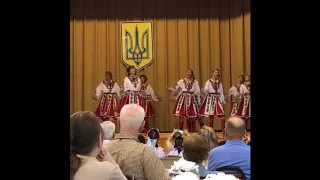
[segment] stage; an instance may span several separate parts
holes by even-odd
[[[167,140],[171,133],[161,133],[160,136],[158,144],[163,148],[164,148],[165,152],[168,153],[167,150],[166,144],[166,140]],[[221,141],[223,141],[223,136],[222,132],[216,132],[217,135],[219,139],[218,138],[219,143]],[[251,134],[250,132],[249,132],[247,132],[247,136],[249,136],[250,138]],[[144,135],[147,140],[147,135],[146,137],[144,133],[141,134]],[[193,134],[197,134],[195,133],[190,133]]]

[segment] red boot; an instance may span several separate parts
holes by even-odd
[[[211,126],[214,130],[214,118],[210,118],[210,128]]]
[[[148,120],[145,120],[144,132],[147,133],[149,130]]]
[[[183,130],[184,126],[184,121],[185,120],[181,119],[179,121],[179,130]]]
[[[191,132],[192,132],[192,123],[190,119],[187,119],[187,123],[188,131]]]
[[[196,121],[197,123],[196,119],[193,119],[192,122],[192,128],[191,126],[192,132],[196,132]]]
[[[201,129],[204,125],[205,125],[203,119],[198,119],[198,123],[199,123]]]
[[[223,117],[221,120],[222,131],[224,135],[225,127],[225,119]]]

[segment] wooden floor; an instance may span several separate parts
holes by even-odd
[[[167,150],[166,144],[166,140],[167,140],[171,133],[161,133],[160,136],[158,143],[163,149],[164,147],[165,152],[168,153]],[[223,136],[222,132],[217,132],[217,135],[219,139],[218,138],[219,143],[221,141],[223,141]],[[250,132],[247,132],[247,136],[251,137],[249,136],[251,135]],[[146,138],[147,140],[147,136],[145,136]],[[144,135],[146,134],[141,134]],[[192,132],[191,134],[193,134]]]

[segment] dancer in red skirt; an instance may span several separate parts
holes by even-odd
[[[120,88],[118,84],[114,81],[113,82],[112,74],[110,71],[106,71],[105,74],[105,80],[100,83],[92,95],[93,100],[97,100],[102,96],[98,107],[96,110],[95,114],[104,121],[109,120],[114,121],[114,120],[117,116],[118,99],[120,98]]]
[[[143,103],[142,98],[139,93],[141,87],[141,83],[140,79],[137,75],[137,72],[134,66],[129,66],[127,69],[127,75],[124,79],[123,86],[123,94],[119,104],[118,112],[119,114],[121,110],[124,105],[129,104],[137,104],[143,107]]]
[[[244,95],[242,102],[239,107],[239,111],[240,111],[242,116],[246,122],[246,126],[247,124],[247,123],[251,118],[251,75],[247,74],[245,76],[244,86],[245,85],[247,90],[245,94]]]
[[[241,110],[239,108],[242,103],[243,103],[243,98],[244,96],[248,91],[246,87],[243,83],[244,83],[244,76],[242,75],[241,74],[238,78],[238,83],[230,88],[227,97],[229,97],[230,97],[231,101],[231,109],[230,116],[236,116],[241,117],[243,118],[244,116],[242,114],[242,107]],[[227,99],[229,98],[225,98]]]
[[[186,73],[186,78],[184,78],[178,81],[175,87],[171,87],[167,88],[170,92],[176,94],[177,98],[173,113],[174,115],[179,117],[179,130],[183,130],[184,123],[184,119],[186,119],[189,132],[195,132],[196,128],[196,119],[198,116],[199,108],[198,110],[198,105],[200,101],[200,89],[198,81],[195,80],[195,77],[192,69],[188,69]]]
[[[148,121],[152,118],[154,117],[154,113],[152,104],[152,100],[155,101],[161,101],[161,98],[155,95],[154,91],[150,85],[148,84],[147,83],[147,77],[144,75],[140,75],[141,85],[140,94],[142,98],[143,102],[143,106],[146,114],[145,117],[145,125],[144,129],[146,133],[149,129],[149,126]]]
[[[220,79],[220,73],[219,69],[215,69],[212,73],[212,78],[211,78],[207,81],[203,90],[206,94],[206,95],[202,103],[199,114],[200,117],[209,117],[210,119],[210,125],[213,129],[214,123],[214,118],[217,117],[221,117],[221,121],[223,130],[224,130],[224,113],[223,106],[225,103],[225,99],[223,91],[223,87],[221,82]],[[202,120],[199,123],[201,127],[205,124]]]

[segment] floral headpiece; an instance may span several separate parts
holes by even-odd
[[[171,177],[174,177],[178,175],[182,175],[184,173],[190,173],[194,174],[198,179],[199,174],[199,170],[198,167],[199,167],[196,163],[188,161],[174,161],[174,163],[170,170],[169,168],[169,173]]]

